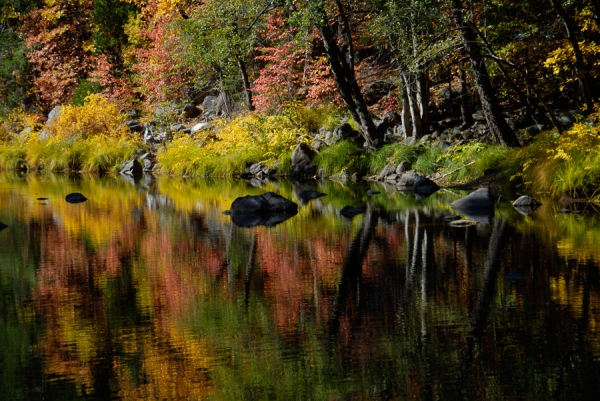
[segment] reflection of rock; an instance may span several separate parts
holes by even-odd
[[[321,192],[309,190],[303,190],[297,194],[297,197],[301,200],[305,201],[319,198],[320,197],[328,195],[326,194]]]
[[[530,197],[525,195],[523,195],[513,202],[513,207],[520,213],[524,215],[530,214],[540,206],[541,206],[541,203]]]
[[[231,215],[254,214],[259,214],[286,211],[297,211],[298,205],[295,203],[279,195],[272,192],[268,192],[263,194],[255,196],[250,195],[243,197],[239,197],[232,202],[231,209],[226,213]]]
[[[231,216],[232,222],[238,226],[248,228],[258,226],[263,226],[272,227],[285,221],[297,214],[297,210],[291,210],[287,211],[282,211],[266,213],[253,213],[241,214],[233,213]]]
[[[525,280],[525,276],[522,274],[518,272],[510,272],[503,277],[506,279],[512,281],[523,281]]]
[[[80,203],[87,201],[87,198],[83,195],[80,193],[71,193],[66,196],[66,201],[73,204]]]
[[[143,176],[143,172],[144,168],[141,164],[137,159],[134,159],[130,161],[125,163],[122,168],[120,172],[121,174],[130,176],[137,180],[138,179],[139,179]]]
[[[435,182],[428,178],[420,176],[415,181],[412,187],[413,192],[414,191],[422,194],[426,194],[430,195],[438,191],[440,188]]]
[[[377,195],[375,194],[380,194],[381,192],[379,191],[370,189],[370,190],[367,191],[367,195],[370,196]]]
[[[7,228],[8,226],[2,222],[0,222],[0,232]]]
[[[477,224],[475,221],[469,220],[459,219],[461,220],[454,220],[449,222],[449,225],[453,227],[468,227],[473,226]]]
[[[350,206],[345,206],[340,210],[340,215],[347,218],[352,218],[357,215],[365,212],[365,208],[357,208]]]

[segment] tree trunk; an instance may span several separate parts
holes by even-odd
[[[593,109],[592,85],[583,55],[576,37],[575,38],[576,23],[557,0],[550,0],[551,3],[555,10],[562,20],[566,30],[566,36],[572,47],[575,58],[575,73],[577,77],[579,85],[579,89],[583,97],[588,112]]]
[[[429,98],[430,100],[429,91],[429,71],[426,69],[425,71],[421,72],[418,76],[416,80],[416,95],[417,105],[419,109],[421,120],[421,127],[422,125],[421,135],[423,135],[429,124]]]
[[[249,80],[246,67],[244,61],[238,57],[237,61],[243,83],[246,100],[249,111],[254,111],[255,109],[253,104],[252,93],[250,86]]]
[[[411,130],[410,109],[408,98],[408,94],[407,89],[403,82],[401,82],[402,89],[402,112],[401,116],[403,132],[405,137],[408,137]]]
[[[505,120],[500,110],[500,106],[491,83],[488,72],[481,53],[481,49],[476,39],[476,35],[474,30],[465,19],[463,6],[461,0],[453,0],[454,6],[453,14],[460,31],[461,39],[465,50],[470,60],[481,101],[483,110],[490,130],[500,144],[505,146],[514,147],[520,146],[517,136]]]
[[[470,126],[474,125],[474,120],[472,116],[472,112],[468,95],[468,90],[466,77],[466,73],[464,69],[459,67],[459,74],[461,86],[460,87],[460,103],[462,119],[464,123]]]
[[[340,94],[347,108],[358,125],[360,129],[361,133],[369,147],[375,147],[381,138],[379,138],[374,123],[370,114],[359,86],[356,80],[355,72],[348,61],[353,59],[351,56],[347,58],[343,51],[339,48],[333,29],[326,23],[327,17],[323,9],[321,10],[323,23],[316,26],[321,36],[328,59]]]
[[[417,100],[415,94],[415,89],[411,80],[412,77],[406,74],[402,74],[402,78],[406,91],[409,108],[411,116],[412,124],[412,136],[416,139],[422,136],[423,129],[420,109],[417,104]]]

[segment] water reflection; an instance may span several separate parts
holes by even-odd
[[[382,193],[372,198],[361,185],[272,182],[258,189],[242,181],[191,181],[180,179],[157,178],[137,186],[116,178],[21,175],[0,174],[0,220],[11,228],[0,232],[0,347],[1,391],[12,399],[263,399],[589,399],[599,393],[600,321],[599,240],[598,217],[590,214],[559,214],[560,206],[549,202],[525,217],[501,202],[488,224],[453,228],[444,218],[453,213],[448,205],[464,194],[444,190],[425,199],[376,186]],[[273,191],[291,199],[305,189],[329,194],[302,204],[296,216],[273,227],[238,227],[224,212],[236,197]],[[364,213],[347,220],[339,216],[345,205],[365,205]],[[83,193],[89,200],[76,206],[65,201],[66,194]],[[46,206],[39,204],[38,197],[48,198]]]

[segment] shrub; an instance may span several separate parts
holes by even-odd
[[[126,117],[120,113],[117,106],[109,102],[99,94],[91,94],[86,97],[84,105],[79,107],[69,105],[63,106],[59,115],[50,124],[46,126],[45,130],[49,135],[64,138],[85,138],[96,135],[105,135],[111,137],[119,137],[125,135],[128,131],[124,124]]]

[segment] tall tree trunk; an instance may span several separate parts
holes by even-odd
[[[249,111],[254,111],[255,109],[253,103],[252,92],[250,86],[247,70],[244,61],[238,57],[237,61],[243,83],[246,100]]]
[[[470,126],[474,125],[474,120],[472,116],[472,112],[469,99],[467,82],[466,77],[466,73],[464,69],[459,67],[460,87],[460,103],[462,119],[464,123]]]
[[[402,100],[401,98],[402,104],[402,112],[401,116],[403,132],[405,137],[408,137],[411,131],[411,127],[410,108],[408,96],[408,89],[403,82],[401,82]]]
[[[323,41],[324,47],[326,53],[340,94],[347,108],[358,125],[368,147],[375,147],[379,141],[377,131],[359,86],[357,82],[355,72],[351,65],[352,59],[352,55],[345,54],[339,46],[333,30],[327,23],[328,18],[324,10],[321,8],[322,22],[317,27]]]
[[[586,65],[585,61],[575,34],[577,27],[575,22],[563,7],[558,0],[550,0],[551,3],[555,10],[562,20],[566,30],[566,36],[572,47],[575,58],[575,72],[577,76],[580,91],[587,107],[588,112],[593,109],[592,84]]]
[[[464,9],[461,0],[453,0],[454,7],[453,14],[460,31],[461,39],[465,50],[469,57],[473,71],[476,85],[479,93],[484,113],[490,130],[500,144],[505,146],[516,147],[521,146],[515,133],[505,120],[501,112],[499,103],[495,95],[484,60],[481,53],[481,49],[477,41],[475,31],[467,22],[464,15]]]

